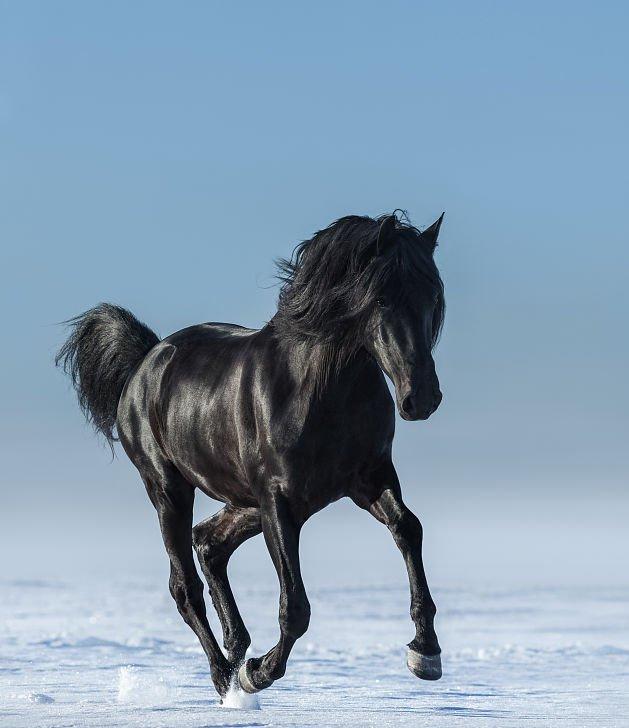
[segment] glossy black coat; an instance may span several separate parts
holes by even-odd
[[[433,625],[435,610],[427,585],[421,557],[422,525],[404,504],[391,456],[396,411],[382,371],[387,373],[395,385],[398,408],[404,419],[425,419],[438,407],[441,397],[430,350],[436,340],[437,310],[443,311],[442,288],[434,264],[422,267],[419,275],[401,276],[406,259],[420,249],[423,261],[431,261],[441,220],[422,233],[391,216],[375,220],[357,217],[348,230],[360,230],[352,255],[359,274],[370,265],[374,270],[361,296],[360,331],[348,331],[342,343],[321,341],[289,331],[280,314],[259,331],[221,323],[202,324],[182,330],[161,341],[123,309],[104,305],[76,319],[74,334],[59,354],[71,371],[84,409],[102,431],[111,434],[114,414],[101,387],[104,381],[124,382],[122,390],[111,395],[119,441],[139,471],[157,513],[171,565],[170,589],[181,615],[197,635],[209,659],[213,682],[219,694],[224,695],[237,670],[241,686],[250,693],[264,688],[283,675],[292,645],[308,628],[310,609],[300,571],[298,549],[300,529],[310,516],[339,498],[348,497],[388,526],[407,564],[411,591],[411,615],[417,632],[409,647],[408,667],[419,677],[436,680],[441,675],[440,650]],[[243,662],[250,640],[229,585],[226,568],[230,556],[241,543],[262,531],[280,580],[279,641],[266,655]],[[192,557],[195,548],[223,628],[224,655],[207,622],[202,586]],[[227,505],[218,514],[192,528],[192,509],[195,489]],[[303,260],[296,264],[283,295],[298,289],[300,266],[318,264],[307,245]],[[326,370],[321,363],[344,345],[349,350]],[[332,290],[334,276],[328,267],[321,277]],[[378,276],[379,266],[388,265],[387,276]]]

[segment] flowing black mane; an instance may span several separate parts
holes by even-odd
[[[280,259],[277,263],[279,271],[278,278],[282,281],[277,312],[272,322],[280,334],[291,343],[307,342],[316,346],[322,353],[319,377],[324,379],[332,370],[336,370],[352,357],[361,346],[372,310],[387,282],[394,276],[399,281],[398,296],[403,297],[427,279],[439,290],[432,331],[432,347],[436,345],[443,325],[445,306],[442,281],[433,259],[433,249],[421,240],[421,231],[405,219],[399,219],[395,214],[375,217],[353,215],[342,217],[297,246],[290,260]],[[383,224],[392,218],[395,226],[395,243],[379,251],[379,235]]]

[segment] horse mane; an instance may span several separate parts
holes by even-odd
[[[436,346],[443,325],[445,306],[442,281],[433,259],[433,249],[420,239],[421,231],[410,223],[405,214],[401,219],[394,212],[395,242],[381,252],[379,248],[379,236],[382,225],[391,215],[376,217],[351,215],[342,217],[296,246],[290,259],[280,259],[276,262],[281,283],[277,312],[271,322],[282,339],[290,344],[307,343],[314,347],[313,362],[318,386],[353,357],[362,345],[371,313],[387,281],[394,275],[401,281],[397,294],[402,298],[412,287],[403,283],[412,279],[415,284],[418,278],[428,278],[439,290],[431,346]]]

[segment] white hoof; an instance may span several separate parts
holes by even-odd
[[[251,681],[248,676],[246,667],[248,663],[244,662],[240,667],[238,673],[238,679],[240,686],[245,693],[253,694],[259,692],[259,689],[255,687]]]
[[[413,650],[409,649],[407,653],[407,665],[410,671],[418,678],[426,680],[437,680],[441,678],[442,672],[441,660],[440,655],[435,655],[429,656],[423,655]]]

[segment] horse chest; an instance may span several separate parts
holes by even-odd
[[[277,423],[270,433],[261,454],[265,479],[276,479],[280,486],[288,495],[307,501],[315,511],[331,502],[349,494],[367,473],[374,469],[390,451],[393,429],[393,413],[381,407],[376,408],[362,407],[355,411],[350,408],[324,408],[300,422],[290,420]]]

